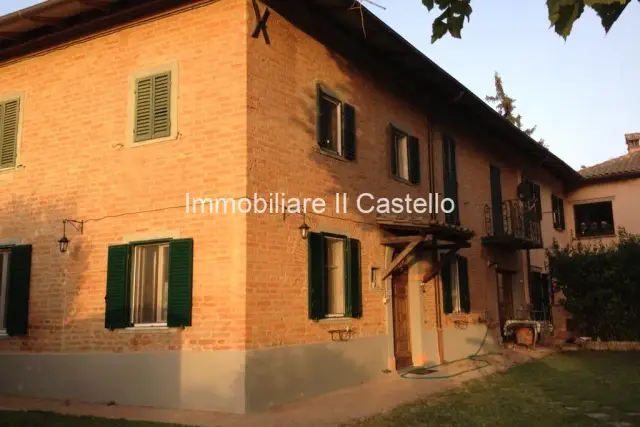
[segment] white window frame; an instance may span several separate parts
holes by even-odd
[[[342,248],[339,259],[341,265],[334,267],[340,269],[341,273],[341,278],[335,286],[337,288],[341,283],[342,287],[342,312],[329,313],[329,304],[327,303],[327,311],[325,314],[325,318],[343,318],[346,314],[346,290],[345,269],[348,267],[345,265],[344,254],[346,242],[347,238],[336,236],[324,236],[324,241],[323,243],[326,247],[328,241],[337,241],[341,242],[340,247]],[[332,293],[331,292],[330,285],[328,281],[330,276],[329,272],[331,268],[329,264],[330,260],[325,258],[325,272],[327,291],[326,293],[327,297],[327,301],[331,298]]]
[[[163,241],[161,242],[140,243],[132,245],[131,264],[131,275],[130,304],[131,310],[130,317],[130,321],[134,328],[167,327],[167,319],[163,322],[135,323],[136,311],[138,310],[137,303],[137,290],[139,286],[138,279],[140,270],[144,265],[140,259],[142,252],[141,248],[157,246],[158,248],[167,247],[167,256],[165,261],[164,250],[158,250],[158,259],[154,267],[156,280],[160,266],[170,262],[169,245],[169,241]],[[162,311],[162,302],[168,295],[169,278],[167,273],[166,282],[161,286],[155,289],[156,296],[162,298],[157,298],[156,309]],[[166,290],[166,297],[165,296],[165,288]]]
[[[394,129],[394,140],[396,155],[396,177],[400,179],[408,182],[411,178],[410,173],[410,163],[411,163],[409,151],[409,135],[406,133],[397,129]],[[405,146],[404,147],[404,157],[400,156],[401,150],[401,145]],[[406,161],[406,165],[402,165],[401,159],[404,159]]]
[[[11,255],[11,251],[4,249],[0,249],[0,255],[2,255],[0,261],[2,264],[2,273],[0,276],[0,335],[6,335],[6,324],[5,324],[7,309],[7,293],[8,289],[9,269],[9,260]]]
[[[456,314],[463,313],[461,305],[460,291],[459,274],[459,266],[457,257],[454,257],[451,262],[450,266],[451,270],[451,287],[452,309],[452,314]]]
[[[343,109],[343,102],[336,97],[329,94],[322,90],[321,95],[322,101],[327,101],[335,106],[335,110],[336,118],[335,122],[336,124],[336,150],[326,146],[323,146],[321,149],[335,155],[342,157],[344,154],[343,138],[342,131]]]

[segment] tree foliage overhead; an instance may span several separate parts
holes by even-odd
[[[607,33],[632,0],[546,0],[550,25],[556,33],[566,39],[570,34],[574,23],[580,18],[587,7],[593,9],[599,17],[603,27]],[[441,38],[448,33],[455,38],[461,38],[461,32],[463,28],[465,19],[469,21],[472,11],[471,0],[421,0],[429,11],[437,7],[442,13],[433,21],[432,32],[432,43]]]
[[[548,252],[550,258],[551,274],[555,284],[555,292],[559,291],[563,296],[560,302],[572,316],[572,322],[576,333],[605,341],[640,341],[640,262],[640,236],[627,233],[619,228],[617,241],[606,245],[600,242],[587,244],[577,241],[561,248],[556,241]]]
[[[515,99],[508,96],[505,91],[501,77],[498,72],[495,72],[494,79],[494,83],[496,92],[495,95],[486,96],[485,100],[493,105],[499,113],[513,124],[523,131],[526,135],[531,136],[536,130],[537,126],[530,128],[523,128],[522,117],[520,114],[515,114]],[[546,147],[544,140],[542,139],[537,142]]]

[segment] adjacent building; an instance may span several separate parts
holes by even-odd
[[[0,195],[0,393],[122,404],[246,413],[348,386],[412,366],[455,360],[499,346],[500,325],[510,318],[549,318],[553,309],[544,250],[554,239],[568,243],[573,219],[570,207],[586,179],[514,126],[366,10],[350,10],[351,0],[296,1],[196,0],[99,1],[52,0],[0,18],[0,184],[5,190]],[[234,202],[257,195],[270,201],[276,193],[287,199],[320,198],[329,202],[323,212],[234,213]],[[455,211],[381,212],[371,208],[377,199],[427,198],[452,199]]]

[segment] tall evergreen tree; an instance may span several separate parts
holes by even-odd
[[[496,110],[504,117],[524,132],[526,135],[531,136],[536,130],[537,126],[530,128],[523,128],[522,117],[520,114],[515,114],[515,99],[508,96],[505,91],[501,77],[498,72],[495,72],[494,79],[494,83],[496,92],[495,95],[486,96],[485,100],[493,105]],[[542,138],[538,141],[542,146],[546,147],[545,141]]]

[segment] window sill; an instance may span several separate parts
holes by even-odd
[[[160,333],[162,332],[167,333],[180,328],[170,328],[167,326],[152,326],[142,325],[140,326],[135,326],[121,329],[121,331],[129,333],[143,333],[156,332]]]
[[[559,232],[563,232],[567,229],[566,228],[554,227],[555,230]]]
[[[7,334],[6,330],[0,330],[0,339],[7,339],[11,337]]]
[[[179,133],[178,133],[165,137],[157,138],[152,140],[140,141],[137,142],[133,140],[129,140],[127,144],[127,148],[132,148],[145,146],[149,145],[162,143],[164,142],[177,141]]]
[[[612,232],[613,233],[599,234],[581,236],[577,236],[578,241],[579,240],[587,240],[594,239],[607,238],[616,237],[616,234]]]
[[[460,312],[455,312],[447,315],[447,318],[453,321],[460,320],[467,320],[471,315],[470,313]]]
[[[315,323],[323,324],[327,324],[346,323],[352,323],[353,319],[354,318],[348,317],[328,317],[319,320]]]
[[[342,155],[330,150],[319,147],[318,147],[317,151],[321,154],[343,162],[349,162],[351,161],[347,159]]]
[[[405,179],[396,175],[392,175],[392,178],[396,181],[406,185],[413,186],[415,186],[419,184],[420,183],[413,183],[407,179]]]
[[[20,167],[18,166],[12,166],[14,167],[9,167],[0,169],[0,175],[9,174],[13,173],[18,171]]]

